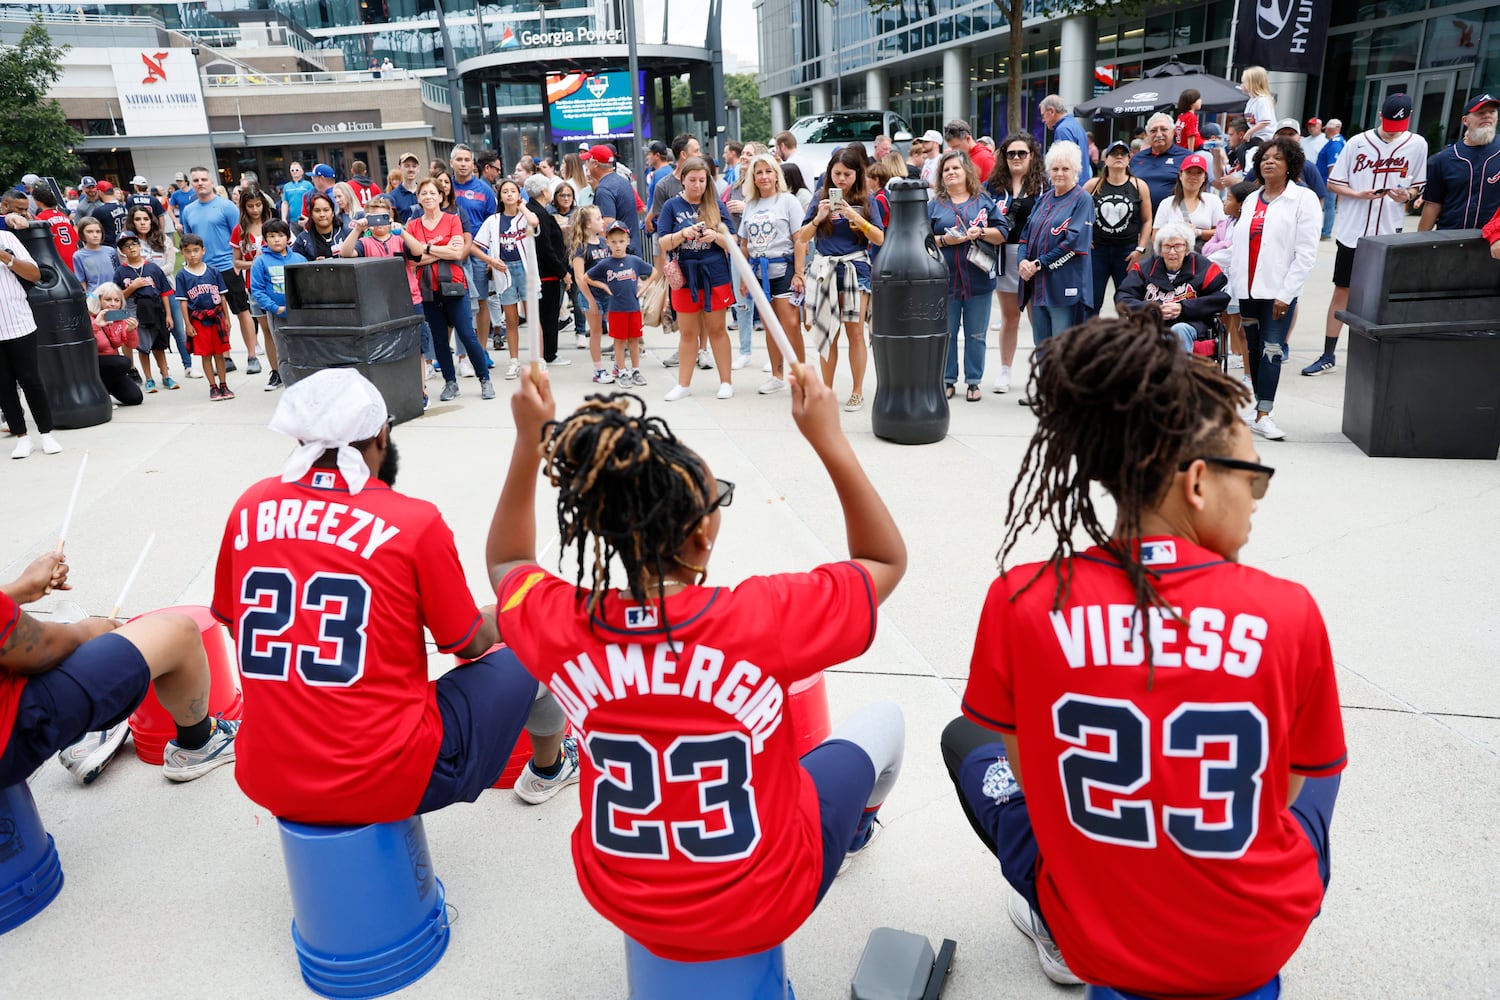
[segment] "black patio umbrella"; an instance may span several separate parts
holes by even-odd
[[[1236,85],[1222,78],[1207,74],[1203,65],[1181,63],[1174,58],[1147,71],[1143,78],[1075,106],[1074,113],[1079,118],[1131,116],[1174,109],[1179,95],[1184,89],[1196,89],[1202,97],[1202,111],[1209,113],[1240,111],[1245,107],[1247,97]]]

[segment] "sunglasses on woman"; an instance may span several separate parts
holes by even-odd
[[[1028,158],[1030,155],[1030,150],[1007,150],[1005,155],[1008,159],[1019,160]]]

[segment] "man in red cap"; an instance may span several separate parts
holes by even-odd
[[[1480,91],[1471,94],[1463,106],[1462,123],[1466,129],[1460,141],[1434,154],[1428,165],[1428,184],[1423,193],[1424,201],[1419,228],[1424,231],[1435,228],[1446,230],[1479,228],[1500,208],[1500,141],[1497,137],[1497,116],[1500,112],[1500,91]]]
[[[591,147],[584,157],[589,180],[594,189],[594,205],[599,211],[606,229],[616,220],[626,224],[631,235],[630,252],[639,254],[640,224],[635,191],[630,182],[615,171],[615,153],[608,145],[601,144]]]
[[[1322,120],[1316,117],[1312,117],[1306,121],[1307,134],[1301,138],[1300,142],[1306,159],[1308,163],[1316,164],[1318,155],[1329,140],[1325,135]]]
[[[1387,97],[1382,105],[1380,126],[1350,137],[1326,179],[1328,190],[1338,197],[1335,234],[1337,244],[1333,280],[1334,288],[1326,318],[1324,352],[1301,373],[1312,377],[1335,369],[1335,352],[1342,324],[1335,314],[1347,306],[1356,246],[1361,237],[1402,232],[1408,203],[1421,195],[1427,176],[1428,150],[1424,137],[1409,130],[1413,107],[1410,95],[1401,92]]]

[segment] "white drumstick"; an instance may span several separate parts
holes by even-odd
[[[541,311],[539,303],[541,281],[538,268],[535,244],[538,233],[530,233],[527,238],[522,240],[526,272],[526,286],[524,290],[527,306],[527,315],[529,326],[529,347],[531,362],[531,370],[533,381],[539,383],[541,367],[544,362],[542,346],[541,323]]]
[[[57,547],[57,554],[62,554],[73,516],[80,493],[89,454],[85,452],[79,466],[73,489],[64,514]]]
[[[794,352],[783,328],[762,287],[759,279],[743,253],[736,238],[728,234],[727,228],[720,227],[725,236],[730,256],[738,273],[746,285],[768,332],[776,343],[784,358],[792,365],[799,378],[803,377],[803,359]]]
[[[146,541],[131,571],[124,584],[111,612],[109,617],[113,619],[118,617],[127,595],[136,579],[153,544],[156,536],[154,531]]]

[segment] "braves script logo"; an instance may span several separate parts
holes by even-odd
[[[1353,166],[1353,173],[1357,175],[1362,171],[1367,169],[1371,171],[1378,185],[1381,180],[1389,181],[1393,177],[1404,179],[1408,176],[1409,166],[1405,157],[1372,158],[1360,152],[1356,157]]]
[[[1485,184],[1493,184],[1500,183],[1500,170],[1495,174],[1485,179]]]
[[[1071,216],[1058,226],[1052,229],[1051,230],[1051,234],[1055,236],[1060,235],[1067,229],[1071,222]]]
[[[590,93],[597,99],[602,98],[608,89],[608,82],[607,78],[600,76],[595,76],[589,78],[586,82],[586,86]]]
[[[147,76],[143,79],[142,84],[150,84],[167,81],[167,73],[165,65],[165,61],[170,53],[164,52],[158,52],[153,55],[148,55],[143,52],[141,58],[147,69]]]
[[[1274,40],[1280,36],[1290,18],[1294,0],[1257,0],[1257,30],[1260,37],[1266,40]]]

